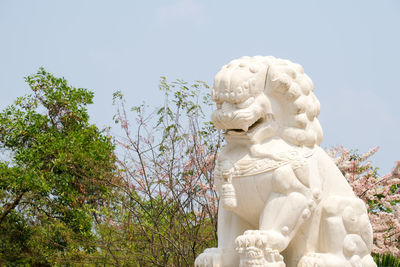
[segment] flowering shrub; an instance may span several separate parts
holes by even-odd
[[[129,262],[136,262],[140,266],[192,266],[196,256],[207,247],[214,246],[217,239],[217,207],[218,199],[214,184],[214,168],[216,156],[222,141],[222,135],[208,121],[202,110],[211,104],[210,98],[205,92],[210,91],[206,84],[199,82],[189,85],[182,81],[167,83],[164,77],[160,83],[160,89],[165,95],[165,102],[163,106],[153,111],[147,112],[145,105],[132,108],[137,123],[131,124],[128,118],[123,97],[119,92],[113,96],[118,109],[115,119],[121,127],[123,135],[115,139],[120,148],[118,160],[123,182],[119,187],[121,191],[121,214],[127,214],[119,219],[117,225],[128,239],[135,244],[127,254],[138,255],[131,258]]]
[[[342,147],[335,147],[327,151],[333,159],[352,187],[356,195],[364,201],[368,211],[374,234],[374,240],[373,253],[380,254],[391,254],[398,258],[400,257],[400,197],[400,161],[395,162],[395,166],[391,172],[383,176],[379,176],[376,168],[374,168],[368,160],[371,156],[377,152],[378,147],[372,149],[366,153],[360,155],[354,151],[350,151]]]

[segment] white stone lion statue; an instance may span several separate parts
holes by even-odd
[[[356,197],[347,181],[328,155],[319,146],[322,140],[322,130],[317,117],[320,110],[320,105],[313,92],[313,84],[300,65],[284,60],[271,57],[256,56],[237,59],[222,67],[215,78],[212,95],[217,107],[211,116],[215,127],[224,131],[226,144],[222,149],[217,162],[216,171],[217,188],[220,195],[218,214],[218,248],[208,248],[196,258],[195,267],[201,267],[367,267],[376,266],[370,254],[373,240],[371,227],[364,202]]]

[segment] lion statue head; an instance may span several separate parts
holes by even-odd
[[[212,91],[212,99],[216,102],[217,108],[212,114],[211,119],[216,127],[223,130],[228,143],[247,143],[260,144],[274,137],[279,137],[292,145],[312,147],[321,143],[322,139],[322,129],[317,118],[320,110],[320,104],[313,92],[313,84],[300,65],[287,60],[280,59],[270,56],[257,56],[253,57],[244,57],[234,60],[222,67],[216,76]]]

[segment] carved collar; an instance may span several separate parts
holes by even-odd
[[[243,159],[241,159],[234,163],[228,164],[233,167],[231,167],[230,171],[232,175],[232,178],[250,176],[259,174],[267,172],[275,169],[290,163],[296,165],[302,165],[306,158],[312,156],[316,148],[298,147],[283,152],[277,153],[272,156],[267,156],[263,158],[253,158],[248,156]],[[221,173],[222,169],[221,162],[218,161],[216,168],[216,173]]]

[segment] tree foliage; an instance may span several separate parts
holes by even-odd
[[[113,176],[115,158],[113,153],[114,147],[109,137],[95,126],[89,123],[89,117],[86,106],[92,103],[93,93],[85,89],[70,87],[65,79],[55,77],[41,68],[36,74],[25,78],[33,94],[18,98],[15,102],[0,113],[0,146],[8,156],[0,162],[0,255],[0,265],[5,263],[41,265],[50,265],[64,257],[80,256],[81,251],[95,250],[86,241],[94,238],[92,218],[107,197],[110,190],[107,184]]]

